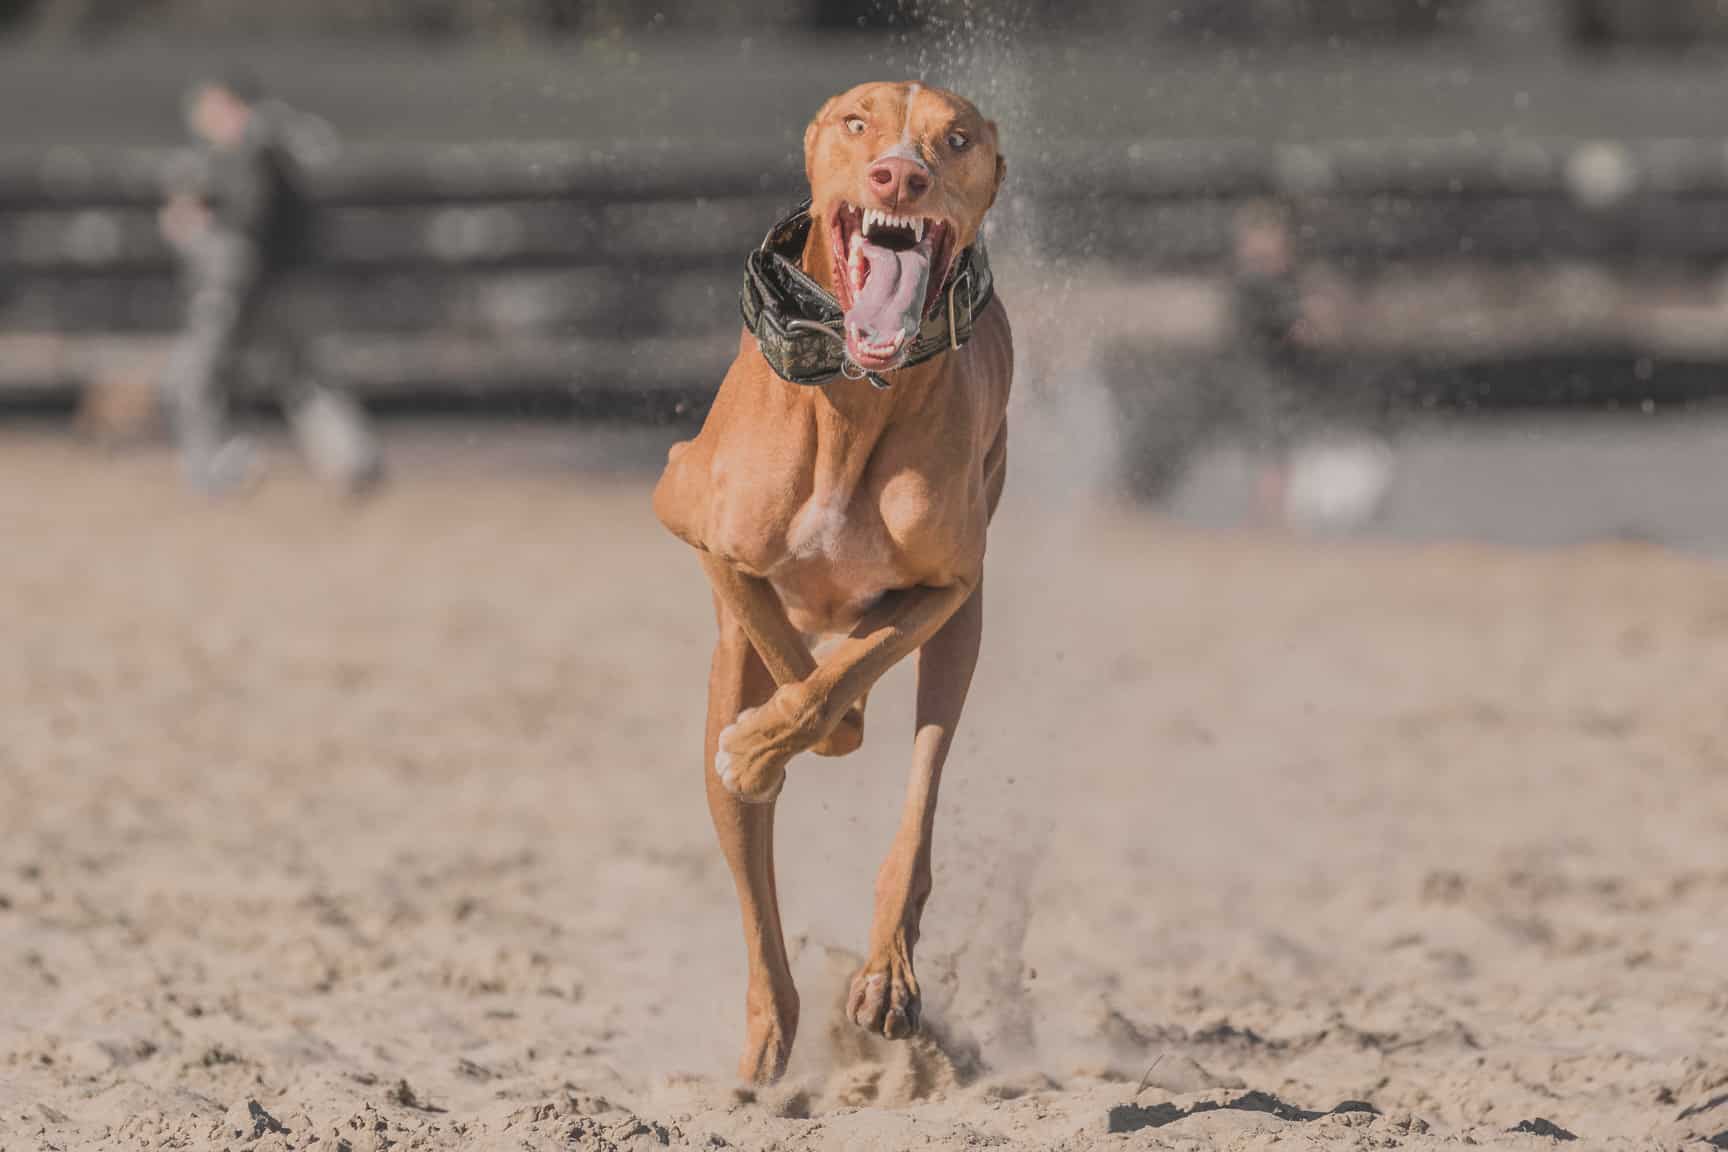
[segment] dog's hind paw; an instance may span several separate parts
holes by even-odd
[[[902,951],[896,954],[872,959],[852,978],[846,1006],[846,1015],[854,1024],[868,1032],[893,1040],[907,1038],[919,1030],[921,1015],[921,995],[909,954]]]
[[[839,757],[848,755],[862,746],[864,733],[864,712],[861,705],[853,705],[835,727],[810,749],[815,755],[827,757]]]

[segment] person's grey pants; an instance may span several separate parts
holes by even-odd
[[[360,405],[319,378],[310,359],[307,336],[283,307],[283,279],[259,277],[249,245],[219,238],[194,256],[186,323],[168,367],[165,382],[166,397],[188,481],[201,489],[220,490],[244,483],[251,469],[250,452],[232,432],[230,409],[241,371],[255,356],[265,360],[269,375],[298,442],[315,472],[352,490],[364,489],[380,478],[382,463],[380,448]]]

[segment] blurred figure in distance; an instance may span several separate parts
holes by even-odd
[[[230,411],[238,375],[250,352],[264,351],[275,388],[298,441],[314,471],[354,494],[369,490],[382,477],[381,451],[359,404],[317,378],[310,360],[307,336],[287,306],[286,289],[311,259],[316,217],[281,127],[265,111],[258,86],[245,77],[229,76],[196,84],[187,97],[187,124],[203,148],[193,177],[173,187],[159,217],[164,236],[182,257],[186,273],[188,304],[185,326],[167,370],[164,387],[186,478],[193,487],[212,494],[243,488],[257,477],[256,453],[249,442],[232,431]]]
[[[1236,355],[1226,361],[1225,400],[1257,460],[1257,502],[1262,520],[1285,527],[1337,529],[1360,528],[1377,513],[1391,480],[1391,452],[1375,425],[1379,405],[1335,350],[1343,334],[1341,318],[1325,294],[1304,283],[1288,209],[1272,201],[1252,201],[1237,211],[1233,224],[1232,310]]]

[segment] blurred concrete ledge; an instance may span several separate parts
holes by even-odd
[[[678,392],[705,369],[715,381],[729,358],[709,340],[661,339],[647,345],[625,340],[570,339],[505,342],[461,336],[397,335],[355,332],[322,337],[314,349],[317,366],[371,399],[387,400],[393,396],[440,394],[482,396],[505,380],[514,392],[568,393],[576,379],[591,378],[597,389],[627,393]],[[0,396],[62,396],[90,381],[136,377],[142,384],[151,381],[167,359],[173,339],[159,334],[82,333],[71,337],[57,332],[0,332]]]
[[[1584,366],[1594,358],[1632,366],[1627,376],[1601,392],[1634,398],[1663,361],[1728,365],[1728,291],[1719,279],[1618,280],[1584,267],[1507,270],[1454,266],[1378,276],[1371,282],[1333,281],[1326,289],[1339,324],[1327,351],[1343,359],[1387,366],[1460,365],[1472,362],[1554,360]],[[716,385],[733,353],[740,324],[728,300],[718,300],[684,325],[664,310],[638,320],[636,331],[570,319],[549,329],[441,325],[431,307],[422,322],[391,331],[365,328],[365,319],[333,320],[316,345],[319,368],[370,398],[444,394],[480,398],[488,392],[566,395],[585,391],[630,394],[699,392]],[[1127,347],[1175,360],[1205,361],[1227,351],[1233,338],[1229,282],[1217,276],[1107,276],[1067,287],[1061,295],[1069,359],[1077,368]],[[0,330],[0,395],[45,396],[69,393],[94,380],[153,375],[171,343],[166,331],[20,329]],[[1691,384],[1715,395],[1727,391],[1721,378]],[[358,289],[350,316],[364,318],[366,289]],[[340,313],[340,302],[320,293],[321,308]]]
[[[1553,57],[1345,51],[1166,53],[1095,39],[891,41],[718,36],[714,38],[445,49],[349,42],[193,46],[129,41],[99,50],[0,52],[0,340],[0,389],[63,389],[149,355],[179,319],[172,264],[155,230],[154,208],[176,151],[178,92],[187,79],[239,56],[288,100],[335,125],[342,143],[311,167],[324,212],[321,261],[297,306],[329,337],[329,364],[374,396],[410,389],[662,392],[713,387],[736,339],[738,261],[799,190],[798,136],[812,108],[851,80],[889,74],[945,79],[973,94],[1003,122],[1011,177],[992,229],[999,259],[1021,263],[1003,290],[1014,301],[1068,284],[1069,336],[1198,355],[1228,342],[1225,295],[1233,222],[1243,203],[1270,195],[1288,203],[1305,260],[1328,273],[1344,325],[1336,346],[1362,356],[1472,359],[1521,356],[1728,359],[1722,271],[1728,264],[1728,158],[1716,112],[1728,97],[1728,70],[1624,61],[1598,66]],[[1612,385],[1635,394],[1645,381],[1617,375]]]
[[[1543,355],[1578,357],[1598,351],[1672,359],[1728,360],[1728,283],[1719,277],[1613,276],[1586,266],[1497,269],[1455,264],[1383,272],[1360,280],[1334,278],[1322,286],[1337,326],[1327,348],[1346,356],[1470,359]],[[1180,355],[1213,355],[1225,350],[1232,335],[1230,282],[1218,276],[1116,276],[1069,285],[1061,297],[1077,335],[1098,346],[1139,342]]]

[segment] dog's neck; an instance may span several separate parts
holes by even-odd
[[[813,215],[800,263],[801,270],[838,301],[839,297],[838,287],[834,277],[834,263],[827,222]]]

